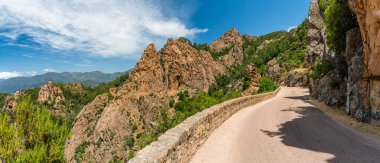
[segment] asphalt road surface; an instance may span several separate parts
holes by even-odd
[[[375,162],[380,163],[380,140],[364,133],[359,132],[330,118],[311,104],[307,102],[308,94],[308,90],[303,88],[292,88],[284,87],[276,97],[253,106],[244,109],[238,112],[216,129],[196,153],[191,162],[196,163],[240,163],[263,162],[277,162],[281,163],[292,162],[308,163],[317,162],[337,162],[346,163],[355,162],[360,163]]]

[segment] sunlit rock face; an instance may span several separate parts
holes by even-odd
[[[354,87],[351,89],[359,88],[363,88],[361,92],[360,90],[358,98],[363,97],[358,101],[362,101],[362,105],[356,107],[365,109],[363,112],[365,114],[371,115],[371,122],[379,124],[380,120],[380,83],[379,79],[380,73],[380,0],[348,0],[350,8],[356,15],[358,23],[360,27],[360,32],[362,37],[362,41],[364,52],[362,58],[358,57],[352,57],[352,72],[348,71],[354,76],[353,80],[361,77],[362,80],[359,83],[358,87]],[[354,103],[349,103],[348,108],[349,109],[353,108]],[[360,117],[360,108],[356,115]],[[366,108],[370,108],[370,111],[366,111],[365,112]],[[359,74],[361,75],[355,78]]]
[[[213,58],[210,52],[196,49],[187,43],[179,40],[169,39],[162,49],[161,48],[158,52],[153,44],[148,45],[145,50],[136,66],[131,73],[128,80],[120,88],[111,88],[108,94],[99,95],[90,103],[83,108],[76,118],[72,130],[72,134],[71,138],[67,140],[65,150],[65,159],[69,162],[74,162],[78,160],[85,162],[109,162],[113,157],[122,158],[127,158],[130,151],[138,150],[138,146],[129,147],[125,145],[127,142],[126,137],[130,137],[136,139],[140,133],[151,130],[160,113],[163,108],[169,108],[169,101],[176,96],[179,91],[189,90],[190,94],[194,94],[207,91],[212,83],[215,83],[215,77],[225,72],[227,68],[218,61]],[[84,154],[79,156],[75,154],[76,149],[88,141]],[[241,41],[233,39],[225,43],[233,46]],[[233,30],[228,36],[235,37],[238,32]],[[137,126],[133,129],[132,130],[132,126]]]
[[[326,26],[324,23],[323,17],[320,11],[318,0],[312,0],[310,6],[309,11],[309,15],[308,19],[310,26],[310,28],[308,32],[308,45],[305,59],[307,66],[311,67],[317,59],[322,57],[323,56],[333,56],[335,55],[329,48],[326,43],[327,43],[327,31]]]
[[[364,77],[380,76],[380,1],[376,0],[349,0],[349,4],[352,11],[356,14],[357,18],[360,28],[362,36],[364,48],[364,52],[365,72]]]

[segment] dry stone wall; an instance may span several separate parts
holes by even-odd
[[[273,97],[279,92],[279,88],[276,91],[268,93],[243,97],[228,101],[214,106],[190,117],[176,127],[169,130],[163,135],[159,137],[157,141],[138,152],[136,157],[128,162],[132,163],[152,163],[175,162],[189,162],[193,155],[202,144],[204,143],[211,133],[236,112],[244,108],[258,103]]]

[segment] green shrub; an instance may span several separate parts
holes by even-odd
[[[9,96],[9,94],[1,93],[0,94],[0,110],[4,105],[5,104],[4,101],[7,96]]]
[[[135,142],[134,138],[130,136],[125,136],[125,138],[124,138],[128,147],[131,148],[134,146]]]
[[[321,2],[322,8],[323,9],[325,9],[323,14],[324,18],[324,21],[327,27],[327,43],[330,48],[339,55],[339,54],[345,50],[346,42],[346,33],[348,30],[358,26],[357,22],[356,17],[351,11],[349,8],[347,0],[325,0]]]
[[[316,61],[314,67],[313,65],[313,70],[309,73],[309,77],[310,77],[314,79],[319,79],[325,75],[329,72],[334,68],[330,60],[326,59],[322,59],[322,61],[320,64],[319,61]]]
[[[135,152],[133,151],[129,151],[128,156],[128,158],[126,159],[130,160],[135,157]]]
[[[248,81],[244,81],[243,86],[243,90],[244,90],[248,89],[251,84],[251,81],[247,80]]]
[[[263,77],[261,78],[260,79],[260,83],[258,92],[263,93],[273,91],[277,89],[278,87],[278,85],[269,78],[267,77]]]
[[[75,160],[78,162],[80,162],[80,159],[85,152],[85,150],[90,144],[90,142],[86,141],[83,142],[78,146],[77,147],[75,150],[74,159]]]
[[[233,47],[232,45],[231,47],[222,49],[221,51],[217,52],[212,51],[211,54],[214,60],[218,59],[218,58],[228,54],[231,50]]]
[[[144,133],[139,134],[139,137],[136,142],[140,149],[142,149],[151,143],[157,140],[158,139],[157,135],[153,134],[155,133],[148,132],[144,132]]]
[[[181,101],[177,103],[174,108],[175,108],[176,111],[181,111],[185,110],[186,105],[185,102]]]
[[[51,113],[47,108],[36,105],[32,103],[30,97],[19,100],[13,114],[9,115],[5,113],[0,112],[0,142],[2,143],[0,146],[0,158],[7,162],[64,162],[63,152],[65,141],[69,136],[70,130],[66,124],[61,124],[60,120],[53,117]],[[12,118],[12,122],[8,120]]]
[[[173,108],[175,104],[175,100],[172,98],[169,102],[170,109],[171,108]]]
[[[131,132],[133,133],[137,130],[138,126],[134,123],[131,125]]]
[[[184,101],[186,98],[190,97],[189,91],[187,90],[183,91],[181,91],[178,93],[179,99],[180,101]]]

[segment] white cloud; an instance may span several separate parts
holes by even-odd
[[[51,72],[58,72],[56,70],[49,68],[45,68],[43,71],[46,73]]]
[[[22,73],[14,71],[12,72],[0,72],[0,79],[9,79],[10,78],[22,76]]]
[[[15,40],[19,34],[25,33],[31,36],[39,43],[49,45],[56,49],[69,50],[74,50],[104,57],[115,56],[126,56],[140,54],[148,43],[153,42],[161,46],[169,37],[191,37],[199,33],[207,32],[207,29],[188,28],[175,14],[176,9],[165,3],[154,0],[110,0],[106,1],[102,0],[29,0],[0,0],[0,28],[6,28],[12,30],[1,34]]]
[[[297,26],[291,26],[287,28],[288,33],[289,32],[293,29],[297,28]]]
[[[23,73],[24,75],[22,76],[35,76],[39,73],[35,71],[25,71],[27,72]]]

